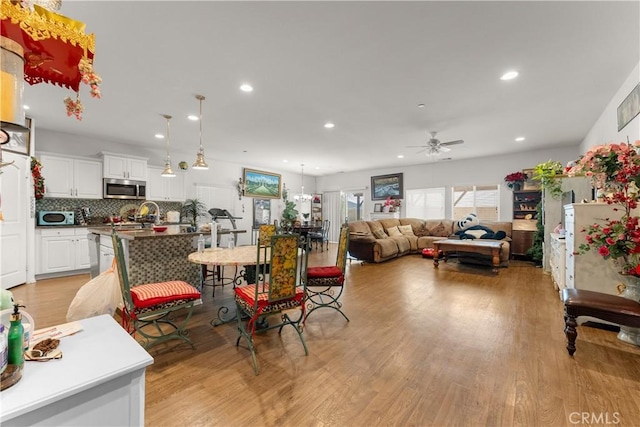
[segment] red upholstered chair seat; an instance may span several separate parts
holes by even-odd
[[[195,287],[183,281],[169,281],[165,282],[147,284],[131,287],[131,296],[136,309],[141,309],[160,305],[178,301],[187,301],[199,299],[202,295]]]
[[[268,297],[269,284],[260,285],[261,291],[264,285],[264,292],[259,293],[257,306],[260,314],[267,314],[271,312],[280,311],[299,306],[303,298],[304,294],[302,287],[296,287],[295,297],[282,300],[269,302]],[[250,285],[239,286],[234,289],[236,302],[243,307],[244,310],[252,316],[256,313],[255,297],[256,293],[255,284],[248,284]]]
[[[342,271],[339,267],[335,266],[318,266],[314,267],[309,267],[307,271],[307,278],[318,278],[337,277],[343,275]]]

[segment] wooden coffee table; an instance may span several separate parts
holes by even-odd
[[[497,274],[500,263],[500,253],[503,242],[498,241],[463,239],[465,240],[449,239],[435,241],[433,244],[434,250],[434,268],[438,268],[440,257],[446,262],[449,254],[453,252],[458,253],[473,253],[491,256],[493,272]]]

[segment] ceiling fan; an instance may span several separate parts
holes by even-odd
[[[426,145],[411,146],[407,146],[407,148],[423,148],[415,154],[418,154],[424,152],[429,156],[436,156],[441,153],[451,151],[451,149],[447,146],[461,144],[465,142],[462,140],[457,140],[445,142],[442,142],[438,139],[436,137],[437,132],[433,131],[429,133],[432,135]]]

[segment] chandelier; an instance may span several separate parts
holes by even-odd
[[[166,157],[164,169],[161,174],[162,177],[174,177],[176,176],[172,169],[169,151],[170,127],[170,119],[173,117],[169,115],[162,115],[166,120],[167,124],[166,137]]]
[[[198,99],[200,104],[199,121],[199,128],[200,142],[199,149],[196,160],[192,166],[193,169],[200,170],[208,170],[208,166],[205,160],[202,139],[202,101],[206,98],[201,95],[195,95],[196,99]]]
[[[294,200],[299,201],[311,201],[313,196],[309,194],[305,194],[304,189],[304,164],[301,164],[301,190],[300,194],[294,195]]]

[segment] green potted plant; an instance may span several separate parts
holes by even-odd
[[[206,205],[202,202],[195,198],[193,199],[187,199],[183,204],[181,210],[181,215],[190,222],[192,227],[197,227],[197,220],[199,216],[204,216],[206,213]]]
[[[564,169],[561,163],[557,161],[550,160],[539,164],[534,167],[534,173],[532,179],[540,182],[542,190],[548,189],[551,195],[554,199],[558,199],[562,194],[562,174]]]
[[[283,187],[282,195],[283,201],[285,205],[281,215],[281,222],[282,222],[281,226],[284,228],[288,228],[292,226],[298,215],[298,210],[297,212],[296,206],[294,202],[288,200],[288,191]]]
[[[538,267],[542,266],[543,254],[544,230],[544,226],[542,222],[542,201],[536,207],[537,214],[536,231],[533,236],[533,240],[532,245],[527,252],[527,254],[535,264]]]

